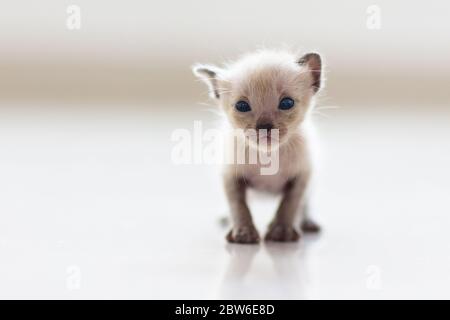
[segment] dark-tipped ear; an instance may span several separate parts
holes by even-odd
[[[218,85],[218,74],[219,76],[220,69],[214,66],[206,65],[194,65],[192,68],[194,74],[206,83],[209,89],[210,96],[219,100],[220,96]]]
[[[308,67],[310,69],[313,81],[312,86],[315,94],[320,88],[321,86],[322,61],[320,55],[317,53],[307,53],[298,60],[299,65],[304,65]]]

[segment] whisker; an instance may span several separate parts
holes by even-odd
[[[313,110],[311,114],[314,115],[319,115],[324,117],[328,119],[329,118],[331,117],[327,115],[316,110]]]
[[[335,109],[339,109],[342,107],[338,106],[319,106],[321,107],[316,107],[313,109],[318,110],[324,110]]]

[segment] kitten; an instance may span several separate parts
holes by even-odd
[[[273,147],[270,152],[278,152],[279,168],[275,174],[267,175],[261,174],[261,163],[235,163],[227,165],[224,172],[224,185],[231,212],[232,228],[226,237],[229,242],[240,243],[257,243],[260,239],[258,232],[255,228],[249,208],[246,202],[246,192],[248,188],[275,193],[282,193],[282,200],[265,236],[265,240],[286,242],[298,240],[302,231],[318,231],[320,227],[307,217],[308,192],[311,174],[311,163],[307,125],[308,116],[314,104],[314,97],[321,87],[322,81],[322,63],[320,55],[316,53],[309,53],[300,57],[288,52],[263,50],[243,57],[237,61],[222,68],[206,65],[197,65],[193,67],[194,73],[208,85],[211,96],[215,99],[225,113],[233,128],[248,130],[259,130],[259,137],[255,144],[257,149],[260,145],[260,137],[267,138],[267,145]],[[246,151],[252,150],[252,146],[248,143]]]

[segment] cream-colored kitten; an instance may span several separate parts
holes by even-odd
[[[233,128],[247,130],[259,130],[267,140],[267,144],[275,148],[278,156],[279,166],[275,174],[265,175],[261,174],[262,163],[234,163],[227,165],[224,174],[225,190],[230,206],[233,227],[227,236],[228,241],[240,243],[255,243],[259,241],[259,235],[254,225],[246,200],[246,190],[249,188],[283,194],[282,199],[275,216],[264,239],[274,241],[297,241],[302,231],[318,231],[320,227],[306,217],[308,188],[311,175],[311,163],[307,130],[308,115],[313,105],[314,96],[321,87],[321,74],[322,66],[321,57],[315,53],[310,53],[300,56],[287,52],[271,51],[264,50],[245,56],[239,60],[222,68],[205,65],[194,65],[194,73],[207,83],[211,94],[226,114]],[[246,145],[247,152],[252,149],[252,145]],[[258,139],[256,149],[262,140]]]

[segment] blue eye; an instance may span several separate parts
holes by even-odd
[[[279,109],[282,110],[286,110],[290,109],[295,106],[293,105],[295,104],[294,100],[288,97],[282,99],[279,104]]]
[[[249,104],[245,101],[238,101],[235,105],[236,110],[240,112],[247,112],[251,111],[251,108]]]

